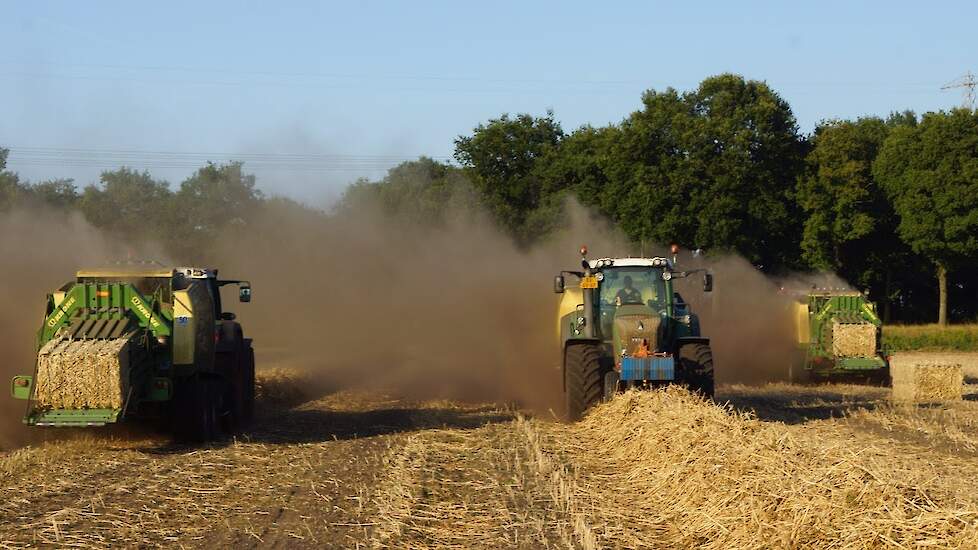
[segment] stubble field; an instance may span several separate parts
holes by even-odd
[[[225,443],[199,447],[180,446],[152,434],[100,432],[66,433],[63,439],[10,452],[0,458],[0,547],[102,547],[106,546],[388,548],[783,548],[974,547],[978,542],[978,361],[961,355],[967,367],[965,400],[946,405],[891,405],[887,388],[847,385],[799,386],[720,386],[716,405],[680,389],[622,394],[572,426],[503,405],[410,400],[377,388],[308,393],[302,379],[276,370],[262,373],[260,418],[247,435]]]

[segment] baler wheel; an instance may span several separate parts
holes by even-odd
[[[603,364],[601,348],[596,344],[581,343],[568,345],[564,354],[565,410],[566,420],[573,422],[579,420],[587,409],[601,401],[604,395],[604,383],[605,373],[610,369]]]
[[[715,394],[714,373],[714,364],[712,350],[708,344],[694,343],[680,347],[679,359],[682,365],[686,384],[691,389],[713,400]]]
[[[203,443],[215,438],[219,431],[218,422],[218,403],[214,398],[214,384],[208,379],[198,375],[194,375],[178,381],[173,405],[175,410],[173,415],[174,427],[177,438],[186,442]]]

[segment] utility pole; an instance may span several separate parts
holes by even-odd
[[[964,97],[963,106],[970,110],[975,110],[975,90],[978,83],[974,74],[969,70],[965,75],[953,81],[948,83],[941,87],[942,90],[948,90],[956,88],[962,88]]]

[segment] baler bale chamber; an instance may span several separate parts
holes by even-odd
[[[796,329],[799,361],[793,361],[790,370],[793,381],[819,381],[831,379],[843,379],[882,383],[889,383],[889,367],[881,342],[881,322],[874,305],[864,294],[855,291],[834,289],[814,289],[809,292],[797,295],[792,314]]]
[[[14,377],[12,388],[13,397],[28,400],[24,423],[35,426],[70,427],[92,427],[138,420],[159,423],[183,438],[202,441],[239,429],[252,418],[254,379],[253,350],[232,313],[222,311],[219,286],[238,283],[242,301],[250,301],[250,284],[244,281],[218,281],[215,270],[192,268],[160,269],[127,269],[80,271],[76,279],[48,296],[45,317],[37,336],[34,375]]]

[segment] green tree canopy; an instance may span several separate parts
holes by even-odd
[[[525,227],[529,215],[540,206],[545,197],[544,181],[535,173],[538,159],[557,147],[564,135],[560,125],[554,120],[552,111],[543,117],[534,117],[525,113],[512,118],[505,114],[475,128],[472,136],[459,136],[455,141],[455,158],[462,166],[466,175],[485,199],[486,205],[503,225],[523,240],[532,239]]]
[[[597,130],[585,128],[562,141],[559,167],[548,171],[549,177],[567,178],[583,202],[595,205],[615,220],[631,239],[678,243],[687,247],[735,251],[768,268],[797,264],[799,222],[793,195],[796,177],[806,148],[789,105],[764,83],[728,74],[705,79],[697,90],[682,94],[670,88],[662,92],[651,90],[643,95],[643,108],[626,118],[618,128]]]
[[[255,175],[243,173],[243,162],[232,162],[220,165],[209,163],[182,182],[172,201],[172,208],[168,211],[169,225],[175,241],[173,247],[181,259],[192,259],[192,253],[208,249],[203,243],[213,243],[229,226],[246,226],[262,203],[264,196],[256,187]]]
[[[172,194],[166,181],[155,180],[147,171],[139,172],[130,168],[122,167],[113,171],[106,171],[101,174],[99,183],[87,186],[81,196],[80,206],[87,219],[96,226],[135,240],[157,237],[166,232],[168,222],[167,213],[171,208]]]
[[[978,114],[971,110],[959,109],[949,112],[926,113],[917,126],[899,126],[894,128],[885,142],[873,167],[874,174],[890,198],[899,217],[898,231],[901,238],[916,252],[930,260],[935,265],[939,286],[939,303],[938,322],[947,323],[947,273],[952,269],[975,263],[978,256]]]
[[[806,215],[801,245],[803,257],[807,264],[818,269],[837,272],[846,280],[863,288],[873,288],[874,299],[884,302],[884,316],[889,316],[889,302],[895,298],[898,284],[894,279],[909,275],[905,267],[911,260],[909,248],[896,235],[897,218],[886,194],[873,175],[872,166],[891,128],[909,125],[916,121],[913,113],[902,113],[885,122],[877,117],[860,118],[854,121],[828,121],[817,127],[811,140],[812,148],[806,159],[806,169],[798,181],[798,201]]]
[[[391,169],[382,180],[374,182],[364,179],[359,180],[347,188],[337,208],[341,212],[359,211],[364,208],[379,208],[382,213],[403,221],[425,225],[443,223],[449,216],[458,215],[477,206],[477,195],[460,169],[422,156],[419,160],[405,162]]]
[[[19,196],[23,191],[23,187],[20,182],[17,174],[7,171],[6,167],[9,150],[4,148],[0,148],[0,210],[6,209],[13,205]]]

